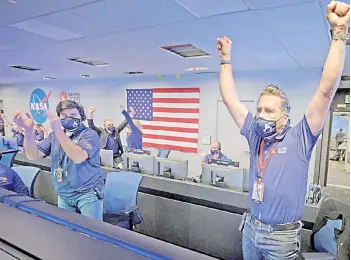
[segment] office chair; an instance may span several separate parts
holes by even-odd
[[[133,230],[133,226],[141,223],[142,219],[140,215],[139,209],[137,205],[137,197],[138,191],[141,181],[143,177],[140,173],[132,172],[111,172],[107,174],[104,195],[104,206],[105,212],[103,217],[105,222],[124,228],[131,230]]]
[[[1,163],[6,166],[11,168],[13,165],[14,160],[17,154],[17,151],[14,152],[3,154],[0,155],[0,163]]]
[[[31,197],[33,197],[33,189],[35,180],[40,171],[40,169],[36,167],[24,166],[16,166],[11,168],[18,173],[26,187],[28,188],[30,198]]]
[[[158,152],[157,157],[162,158],[168,158],[169,155],[171,150],[167,149],[160,149]]]
[[[349,232],[350,208],[349,204],[347,204],[341,201],[329,198],[325,198],[323,201],[313,228],[311,238],[311,243],[312,249],[316,252],[301,253],[298,259],[307,260],[319,260],[350,259],[350,236]],[[339,241],[336,241],[338,237]]]
[[[33,188],[33,196],[34,198],[42,200],[52,205],[58,206],[58,196],[56,192],[52,183],[52,176],[50,172],[44,171],[40,171],[36,178],[35,177]]]

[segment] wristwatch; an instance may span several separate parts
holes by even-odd
[[[226,64],[232,64],[232,61],[230,60],[221,60],[221,65]]]
[[[345,33],[333,33],[333,40],[345,40],[349,39],[349,34]]]

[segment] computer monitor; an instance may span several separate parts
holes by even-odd
[[[113,150],[100,149],[100,158],[101,166],[109,167],[112,168],[113,166]]]
[[[3,137],[3,140],[4,148],[13,149],[18,149],[18,146],[17,139],[12,137]]]
[[[125,170],[139,172],[145,174],[153,174],[154,170],[154,156],[142,154],[127,153],[123,153],[123,169]]]
[[[202,164],[202,183],[221,187],[238,189],[243,190],[247,189],[248,191],[247,185],[248,183],[246,173],[244,169],[239,168],[231,166],[223,166],[212,164]],[[245,174],[245,179],[244,177]]]
[[[235,162],[231,160],[228,159],[226,160],[210,159],[209,158],[207,163],[212,164],[220,165],[224,166],[228,166],[239,167],[239,162]]]
[[[188,171],[188,161],[186,160],[175,160],[167,158],[160,158],[156,157],[155,160],[155,164],[154,168],[155,170],[154,174],[160,176],[182,180],[183,180],[187,177]]]

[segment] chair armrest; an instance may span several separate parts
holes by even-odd
[[[335,258],[332,254],[324,252],[312,252],[308,253],[302,253],[302,259],[307,260],[335,260]]]

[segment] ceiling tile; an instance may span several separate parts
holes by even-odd
[[[276,34],[291,33],[300,33],[304,32],[320,30],[325,29],[325,25],[321,13],[320,7],[317,1],[313,2],[310,2],[299,5],[294,5],[285,7],[281,7],[272,9],[260,10],[257,11],[262,20],[262,21],[267,28]]]
[[[251,7],[256,10],[259,9],[265,9],[279,7],[281,6],[294,5],[306,2],[317,1],[315,0],[264,0],[266,1],[258,0],[246,0],[247,4]]]
[[[4,0],[0,2],[0,8],[1,12],[0,21],[0,25],[7,25],[11,23],[19,22],[25,20],[49,13],[74,7],[99,1],[102,1],[100,0],[44,0],[46,1],[40,0],[20,1],[16,4],[11,4]]]
[[[98,21],[104,25],[115,28],[117,30],[129,30],[157,25],[177,22],[189,20],[193,19],[197,19],[197,17],[173,0],[156,0],[150,1],[128,0],[129,1],[121,0],[116,0],[112,1],[105,1],[98,3],[76,8],[69,11],[93,21]]]
[[[291,54],[304,68],[319,67],[323,67],[328,51],[330,43],[329,39],[326,32],[323,30],[318,31],[305,33],[277,35],[277,36],[286,48]]]
[[[249,7],[245,4],[244,0],[200,0],[202,1],[194,0],[174,0],[179,3],[185,7],[189,10],[194,13],[200,17],[205,17],[209,16],[222,14],[226,13],[237,12],[247,10],[249,10]]]

